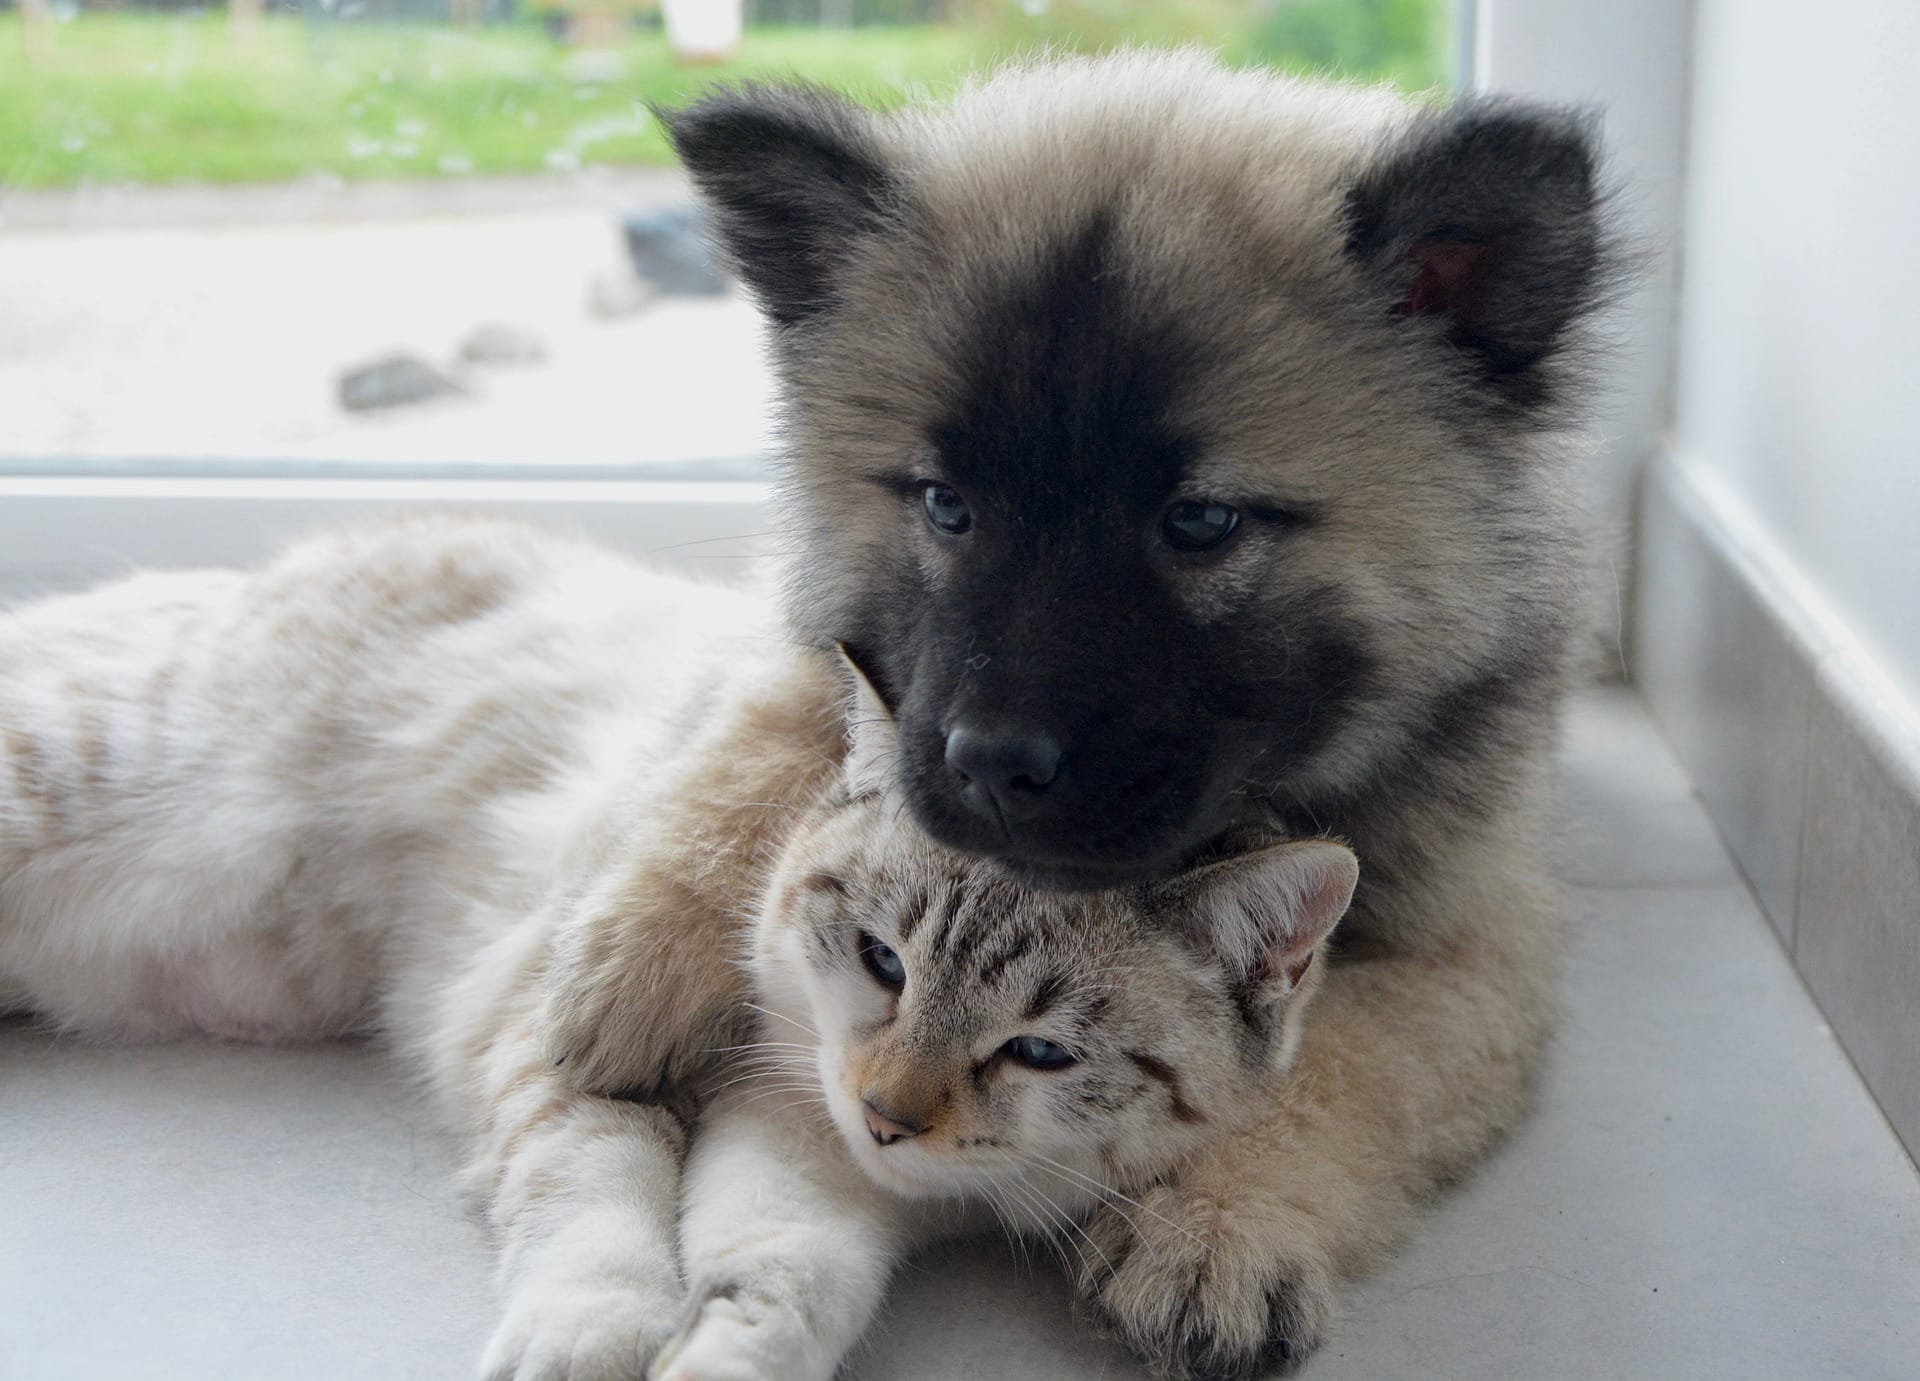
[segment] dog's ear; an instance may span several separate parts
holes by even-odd
[[[860,238],[884,228],[894,219],[898,189],[880,150],[871,113],[824,89],[806,85],[747,84],[719,90],[682,109],[654,109],[704,200],[720,246],[774,321],[790,326],[829,308],[836,299],[836,272]]]
[[[1332,840],[1314,839],[1275,844],[1199,866],[1161,885],[1165,901],[1196,943],[1216,954],[1254,1002],[1269,1003],[1291,996],[1303,983],[1322,942],[1348,909],[1358,878],[1358,861],[1350,849]]]
[[[855,798],[884,793],[894,778],[898,753],[898,731],[895,716],[845,644],[835,644],[852,682],[852,695],[847,711],[848,751],[843,770],[848,794]]]
[[[1578,112],[1506,99],[1467,97],[1447,109],[1419,116],[1393,148],[1364,173],[1348,195],[1349,252],[1371,276],[1385,305],[1410,318],[1439,318],[1446,338],[1503,397],[1523,405],[1542,401],[1546,391],[1540,369],[1575,323],[1596,306],[1608,284],[1603,201],[1598,185],[1596,121]]]

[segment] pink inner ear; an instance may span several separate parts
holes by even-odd
[[[1257,982],[1272,984],[1278,979],[1284,979],[1284,990],[1275,996],[1284,996],[1296,990],[1313,963],[1314,951],[1310,950],[1305,954],[1288,962],[1282,962],[1282,955],[1269,954],[1253,976]]]
[[[1416,314],[1438,310],[1450,312],[1456,310],[1471,287],[1471,281],[1483,255],[1485,247],[1457,242],[1433,242],[1414,247],[1410,254],[1416,266],[1415,277],[1399,307],[1401,313]]]

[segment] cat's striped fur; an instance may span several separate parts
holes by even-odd
[[[151,574],[0,615],[0,1005],[84,1034],[284,1040],[376,1032],[405,1059],[469,1150],[469,1182],[500,1240],[507,1311],[483,1364],[489,1376],[630,1376],[827,1378],[865,1321],[897,1256],[957,1204],[987,1203],[1030,1228],[1070,1232],[1066,1216],[1149,1179],[1226,1127],[1291,1057],[1319,943],[1351,895],[1353,856],[1325,841],[1247,849],[1155,887],[1073,898],[1034,894],[919,835],[890,791],[891,721],[869,701],[848,755],[842,674],[774,636],[757,598],[655,576],[603,551],[500,522],[436,518],[309,541],[260,571]],[[665,1028],[681,1036],[653,1102],[583,1093],[599,1056]],[[751,933],[755,1005],[698,980],[715,952],[734,953]],[[1072,1066],[1042,1071],[1009,1059],[1007,1041],[1024,1035],[1056,1042]],[[875,944],[902,964],[903,984],[876,981]],[[881,1146],[873,1108],[910,1133]]]

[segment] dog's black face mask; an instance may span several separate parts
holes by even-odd
[[[874,569],[834,630],[892,704],[901,727],[899,772],[919,823],[944,844],[1001,859],[1030,881],[1057,887],[1099,887],[1171,871],[1246,804],[1241,788],[1256,761],[1276,770],[1339,725],[1343,703],[1364,678],[1365,654],[1328,599],[1280,617],[1195,619],[1182,590],[1240,543],[1275,541],[1306,516],[1190,500],[1182,492],[1199,441],[1172,422],[1173,401],[1206,366],[1204,338],[1142,310],[1112,255],[1111,227],[1097,218],[1058,248],[1034,275],[977,304],[968,335],[951,343],[961,382],[944,413],[926,425],[920,468],[897,486],[904,535],[890,569]]]
[[[1251,774],[1284,776],[1288,760],[1303,758],[1340,723],[1345,698],[1364,678],[1365,657],[1343,628],[1304,616],[1291,628],[1268,628],[1266,638],[1188,628],[1147,565],[1131,553],[1083,547],[1079,559],[1034,560],[1049,544],[1049,529],[1033,523],[1026,541],[981,542],[966,571],[938,600],[878,600],[857,614],[850,652],[893,700],[900,731],[899,772],[920,825],[948,845],[999,858],[1031,883],[1062,888],[1099,888],[1170,871],[1250,804],[1244,785]]]
[[[788,492],[790,611],[809,641],[843,644],[897,715],[901,778],[918,821],[942,843],[1001,860],[1030,883],[1091,889],[1170,872],[1247,811],[1291,811],[1312,830],[1329,800],[1384,784],[1390,763],[1421,759],[1420,734],[1485,735],[1478,708],[1557,667],[1550,602],[1521,575],[1540,524],[1491,458],[1442,476],[1394,460],[1419,499],[1384,497],[1379,479],[1352,480],[1337,441],[1371,405],[1330,395],[1353,387],[1433,401],[1386,406],[1356,450],[1371,454],[1414,405],[1421,437],[1516,434],[1556,406],[1552,352],[1594,296],[1598,246],[1588,133],[1560,115],[1469,103],[1434,119],[1358,173],[1324,234],[1339,267],[1307,285],[1318,346],[1340,332],[1344,364],[1315,372],[1312,353],[1250,371],[1235,362],[1271,328],[1215,288],[1215,310],[1176,305],[1178,269],[1139,267],[1118,210],[1093,210],[1022,240],[1007,269],[968,277],[923,186],[896,174],[877,118],[819,91],[757,88],[719,95],[668,117],[671,136],[708,202],[720,241],[773,320],[796,446]],[[1312,427],[1321,470],[1388,517],[1372,550],[1357,506],[1331,511],[1261,488],[1290,461],[1278,435]],[[1430,520],[1490,555],[1484,564],[1437,556],[1417,535]],[[1204,487],[1235,425],[1246,478],[1235,495]],[[1419,600],[1478,619],[1472,628],[1417,617]],[[1450,594],[1431,594],[1434,564],[1447,564]]]

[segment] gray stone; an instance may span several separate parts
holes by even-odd
[[[344,371],[340,376],[338,394],[341,407],[351,411],[367,411],[414,404],[442,396],[464,394],[466,389],[417,355],[399,353]]]
[[[494,322],[481,325],[468,335],[460,348],[460,358],[467,363],[479,365],[531,365],[544,363],[549,355],[543,340],[530,330],[507,323]]]
[[[657,287],[622,265],[593,279],[589,289],[588,308],[591,315],[599,319],[610,320],[634,315],[651,306],[661,295]]]
[[[690,205],[628,215],[622,222],[622,231],[633,270],[665,295],[721,295],[728,290],[727,280],[714,265],[697,209]]]

